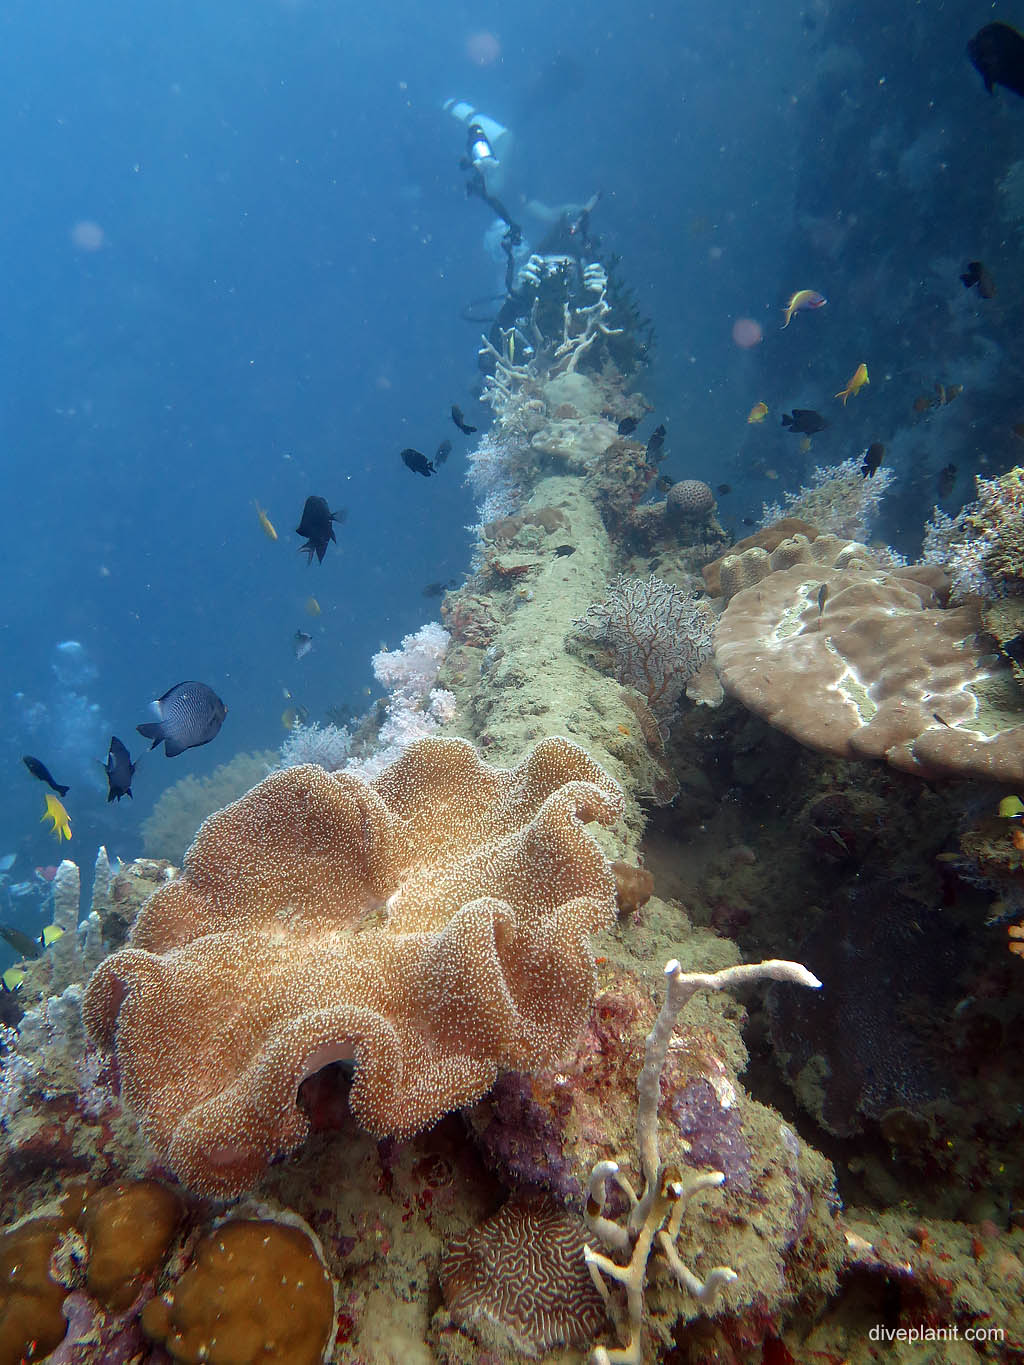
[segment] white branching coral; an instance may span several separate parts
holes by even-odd
[[[467,457],[466,485],[470,488],[477,506],[480,523],[484,524],[519,511],[526,499],[526,487],[535,456],[526,440],[492,431],[481,438]]]
[[[399,650],[382,650],[372,656],[371,663],[375,676],[379,682],[395,691],[405,690],[419,698],[435,684],[451,636],[437,621],[426,624],[415,633],[404,636]]]
[[[583,266],[580,281],[583,293],[592,297],[592,302],[575,306],[566,300],[563,304],[561,340],[544,336],[538,323],[539,297],[535,299],[526,335],[515,326],[502,331],[500,349],[484,336],[479,355],[489,357],[495,368],[485,379],[482,399],[489,404],[505,430],[529,434],[543,424],[545,408],[540,391],[541,384],[556,377],[575,372],[580,362],[600,338],[619,334],[624,329],[610,327],[606,320],[613,309],[607,300],[608,280],[604,267],[596,261]],[[546,275],[572,264],[562,258],[533,257],[525,265],[520,278],[538,287]],[[531,355],[530,361],[516,361],[517,350],[520,356]]]
[[[977,499],[963,508],[954,518],[936,508],[925,528],[922,551],[922,562],[940,564],[951,576],[951,601],[961,602],[971,597],[993,600],[1009,593],[1019,596],[1024,578],[1024,469],[1016,467],[993,479],[975,478]]]
[[[295,725],[280,747],[280,767],[290,767],[314,762],[328,771],[336,771],[342,768],[349,755],[351,744],[351,735],[346,727],[329,724],[324,726],[314,723]]]
[[[111,1108],[115,1102],[114,1096],[98,1082],[105,1060],[87,1041],[81,1015],[82,985],[75,983],[57,995],[45,997],[24,1014],[17,1028],[0,1030],[0,1045],[7,1050],[0,1064],[0,1125],[5,1125],[24,1106],[34,1098],[52,1100],[67,1095],[75,1095],[86,1110]]]
[[[626,1344],[619,1348],[596,1347],[591,1355],[591,1365],[643,1365],[642,1335],[645,1285],[648,1261],[654,1251],[660,1252],[681,1289],[709,1309],[723,1289],[739,1277],[733,1269],[724,1265],[709,1270],[703,1280],[681,1261],[676,1244],[689,1201],[700,1191],[721,1186],[725,1178],[722,1171],[686,1172],[667,1166],[661,1161],[658,1121],[662,1073],[680,1012],[698,991],[721,991],[766,978],[820,989],[821,982],[799,963],[777,959],[733,966],[714,973],[684,973],[676,959],[666,963],[666,997],[645,1045],[645,1062],[638,1078],[637,1141],[644,1187],[638,1196],[615,1161],[598,1161],[591,1174],[586,1211],[586,1223],[610,1254],[584,1248],[584,1255],[594,1281],[611,1313],[613,1300],[605,1279],[624,1286],[627,1310],[622,1326]],[[629,1204],[624,1225],[605,1215],[609,1181],[617,1186]]]
[[[786,493],[784,505],[778,503],[764,504],[760,526],[764,528],[785,517],[797,517],[812,524],[822,533],[830,533],[842,538],[867,543],[882,499],[896,477],[889,468],[879,468],[873,478],[864,478],[859,458],[851,458],[833,466],[818,466],[813,471],[810,484],[803,486],[795,493]]]
[[[646,580],[619,575],[607,586],[605,602],[591,606],[583,616],[572,623],[580,634],[610,648],[614,657],[615,676],[620,683],[632,687],[643,696],[664,729],[670,724],[685,686],[712,654],[715,617],[707,601],[652,574]]]
[[[449,691],[435,686],[450,638],[449,634],[438,622],[430,622],[414,634],[405,636],[399,649],[392,651],[382,650],[372,657],[373,670],[378,681],[390,688],[385,717],[378,736],[378,745],[373,753],[360,759],[347,760],[344,770],[370,779],[397,759],[410,743],[433,733],[453,718],[455,711],[455,695]]]

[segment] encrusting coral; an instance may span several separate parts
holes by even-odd
[[[896,569],[795,564],[734,595],[719,621],[715,637],[715,661],[725,690],[758,715],[807,746],[840,757],[880,757],[896,768],[926,776],[969,776],[1014,783],[1024,780],[1024,708],[1005,661],[985,654],[977,639],[982,623],[975,604],[943,609],[944,575],[935,565]]]
[[[300,1082],[331,1062],[356,1060],[350,1103],[358,1120],[373,1134],[409,1135],[488,1091],[500,1065],[524,1068],[558,1058],[572,1045],[589,1012],[596,983],[588,936],[615,917],[615,882],[607,860],[584,823],[610,824],[623,812],[623,792],[579,746],[557,736],[543,741],[514,769],[492,769],[465,740],[429,738],[418,742],[373,781],[303,766],[272,774],[237,803],[207,819],[186,858],[182,877],[159,890],[142,909],[128,946],[102,963],[87,988],[82,1012],[93,1040],[115,1052],[124,1095],[152,1144],[184,1183],[207,1194],[236,1194],[256,1180],[269,1160],[302,1144],[309,1124],[295,1102]]]

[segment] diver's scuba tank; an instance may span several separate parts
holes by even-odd
[[[463,124],[467,132],[467,161],[476,168],[490,177],[491,173],[499,167],[502,154],[512,144],[509,129],[493,118],[480,112],[470,102],[450,99],[443,104],[442,108]]]

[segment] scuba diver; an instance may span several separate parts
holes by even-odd
[[[505,227],[501,233],[499,245],[506,258],[505,287],[507,293],[512,285],[517,264],[517,249],[522,247],[524,240],[521,226],[514,221],[497,194],[503,183],[503,169],[495,147],[511,144],[509,130],[496,120],[478,112],[469,102],[449,100],[442,107],[466,126],[466,153],[459,162],[460,168],[467,173],[466,196],[478,196]]]
[[[590,216],[601,195],[595,194],[584,205],[566,205],[556,210],[530,199],[525,208],[549,228],[537,251],[531,251],[520,223],[512,217],[499,194],[504,191],[505,169],[499,151],[504,155],[513,143],[507,128],[466,101],[447,100],[443,107],[466,128],[466,152],[458,164],[466,176],[466,196],[480,198],[496,217],[484,239],[499,246],[505,258],[503,302],[487,337],[497,350],[504,334],[543,310],[550,326],[554,314],[560,329],[563,304],[582,290],[584,265],[596,258],[598,240],[591,235]],[[530,339],[520,333],[525,358],[532,354]],[[486,352],[481,355],[481,368],[491,369]]]

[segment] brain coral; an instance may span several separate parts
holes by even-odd
[[[943,576],[929,565],[891,571],[858,567],[836,568],[800,563],[776,572],[734,596],[719,621],[715,638],[715,660],[725,691],[772,724],[808,746],[840,757],[881,757],[895,767],[924,776],[969,776],[1014,783],[1024,782],[1024,709],[1007,668],[976,642],[982,622],[975,606],[941,609],[933,587]]]
[[[518,1353],[534,1359],[563,1344],[581,1345],[594,1337],[606,1321],[602,1298],[587,1268],[584,1256],[585,1237],[581,1221],[546,1196],[533,1195],[508,1201],[497,1213],[446,1247],[438,1272],[445,1301],[455,1321],[484,1331],[483,1339],[501,1342]]]
[[[684,518],[704,516],[714,508],[715,502],[713,490],[706,482],[696,479],[684,479],[673,484],[666,494],[666,511],[668,515]]]
[[[128,945],[100,964],[82,1001],[87,1030],[101,1046],[115,1049],[124,1095],[157,1151],[183,1182],[204,1193],[230,1195],[254,1183],[269,1160],[300,1145],[309,1127],[295,1100],[300,1082],[330,1062],[356,1060],[350,1103],[358,1120],[373,1134],[408,1135],[487,1092],[501,1066],[521,1068],[557,1060],[571,1047],[590,1009],[596,983],[588,935],[615,919],[615,882],[607,860],[583,824],[612,822],[623,809],[623,792],[581,748],[563,738],[544,739],[514,770],[491,768],[465,740],[428,737],[370,782],[307,765],[277,772],[204,824],[186,857],[182,877],[157,891],[142,909]]]

